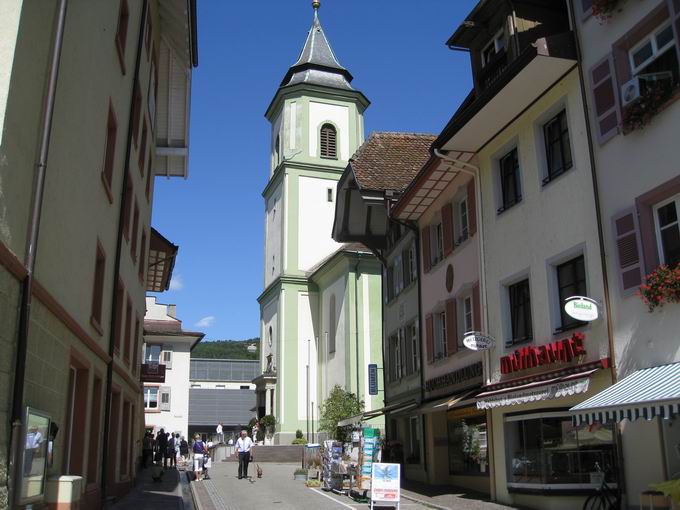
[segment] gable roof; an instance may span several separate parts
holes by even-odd
[[[382,191],[386,190],[403,191],[410,183],[430,157],[430,147],[437,136],[430,134],[407,133],[397,132],[373,132],[352,157],[349,162],[360,190]]]

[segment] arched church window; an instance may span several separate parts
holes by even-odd
[[[337,159],[337,132],[334,126],[327,123],[322,126],[320,132],[320,157],[326,159]]]
[[[329,311],[328,316],[329,324],[328,347],[328,353],[334,353],[336,349],[336,323],[335,319],[336,313],[336,302],[335,295],[331,295],[329,302]]]

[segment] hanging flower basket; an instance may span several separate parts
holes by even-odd
[[[645,277],[645,283],[641,285],[639,293],[641,298],[651,312],[667,303],[680,303],[680,264],[672,269],[665,265],[661,265],[654,271]]]
[[[614,15],[614,12],[618,11],[617,7],[621,0],[592,0],[592,14],[600,20],[600,22],[605,22]]]
[[[657,114],[662,106],[670,97],[672,90],[668,85],[660,82],[650,84],[637,100],[624,108],[622,116],[622,128],[624,135],[636,130],[640,130],[650,123],[652,118]]]

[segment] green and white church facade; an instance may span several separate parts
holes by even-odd
[[[382,384],[378,396],[368,396],[367,364],[375,363],[382,368],[381,264],[364,246],[337,244],[332,238],[337,183],[351,157],[364,141],[363,113],[370,103],[365,96],[351,86],[352,76],[337,60],[319,22],[318,3],[314,2],[314,20],[299,59],[287,72],[265,115],[272,125],[270,179],[263,192],[265,203],[265,239],[264,290],[258,299],[260,310],[262,375],[256,379],[257,415],[273,414],[277,420],[274,444],[289,444],[298,429],[304,433],[318,431],[319,408],[335,384],[359,395],[365,402],[365,411],[383,407]]]

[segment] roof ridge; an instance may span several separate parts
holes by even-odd
[[[405,132],[399,131],[372,131],[369,135],[369,139],[373,134],[378,136],[383,135],[398,135],[402,136],[423,137],[435,137],[438,135],[431,133],[426,133],[403,131]]]

